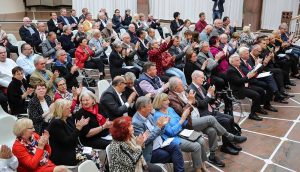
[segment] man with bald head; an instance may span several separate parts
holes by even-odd
[[[19,34],[22,40],[24,41],[32,46],[34,46],[34,39],[35,39],[33,35],[36,33],[38,33],[37,29],[35,27],[32,23],[32,22],[29,17],[24,17],[23,20],[23,24],[20,28],[19,30]]]
[[[201,41],[209,42],[210,35],[213,29],[213,26],[209,25],[206,25],[206,26],[200,34],[199,36]]]

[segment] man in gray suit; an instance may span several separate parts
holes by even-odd
[[[42,48],[42,55],[45,57],[49,57],[50,59],[54,59],[54,60],[56,59],[55,54],[57,50],[61,50],[62,48],[61,44],[58,42],[57,41],[56,33],[52,32],[49,32],[48,37],[47,39],[43,41],[40,45]]]

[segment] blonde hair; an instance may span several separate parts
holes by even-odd
[[[248,33],[250,33],[250,27],[248,26],[244,26],[243,28],[243,32]]]
[[[156,95],[153,101],[153,108],[157,110],[160,109],[161,109],[162,105],[162,102],[168,99],[168,95],[165,93],[160,93]]]
[[[25,118],[21,118],[23,119],[18,119],[15,124],[13,128],[13,132],[16,137],[21,137],[26,129],[27,129],[33,126],[33,123],[31,119]]]
[[[57,119],[62,119],[63,115],[64,108],[72,103],[71,102],[71,101],[64,99],[59,99],[57,100],[53,103],[51,104],[50,109],[50,113],[52,116],[53,117]]]

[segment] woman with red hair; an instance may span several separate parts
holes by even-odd
[[[140,172],[148,170],[151,171],[156,171],[153,169],[149,170],[146,162],[143,157],[142,147],[144,143],[148,137],[149,133],[145,132],[144,134],[137,137],[133,136],[134,132],[133,126],[131,121],[131,117],[125,116],[118,118],[114,120],[110,129],[111,134],[113,139],[112,143],[110,144],[109,153],[111,156],[109,165],[110,171],[116,172],[120,171],[121,172],[125,171],[130,172]]]

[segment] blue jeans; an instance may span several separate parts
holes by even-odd
[[[184,162],[182,153],[180,148],[179,145],[175,144],[171,142],[171,144],[163,148],[155,149],[157,150],[152,151],[151,163],[168,163],[172,162],[173,164],[174,172],[184,172]]]
[[[174,75],[180,78],[185,86],[186,85],[187,85],[186,79],[184,74],[181,70],[174,67],[170,67],[172,68],[167,69],[165,72],[169,74]]]
[[[214,10],[213,13],[213,21],[216,19],[221,19],[222,17],[222,12],[221,12],[218,10]]]

